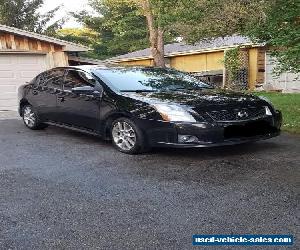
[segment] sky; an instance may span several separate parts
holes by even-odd
[[[59,5],[63,4],[62,10],[58,11],[58,12],[55,19],[59,19],[65,16],[66,16],[67,12],[75,12],[83,10],[93,11],[92,10],[88,5],[88,0],[44,0],[44,4],[42,8],[40,10],[41,13],[44,13],[52,9],[53,9]],[[68,28],[79,27],[82,26],[72,18],[71,18],[64,24],[64,28]]]

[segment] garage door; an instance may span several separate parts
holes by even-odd
[[[31,80],[39,73],[46,69],[46,55],[20,54],[0,54],[0,110],[17,110],[17,95],[18,87],[23,84]]]

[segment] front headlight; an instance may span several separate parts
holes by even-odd
[[[259,96],[260,99],[266,102],[270,105],[271,109],[267,106],[265,106],[266,115],[268,116],[272,116],[272,112],[271,110],[272,108],[275,112],[275,108],[272,103],[267,97],[263,96]]]
[[[265,106],[265,111],[267,116],[272,116],[272,113],[268,106]]]
[[[165,121],[169,121],[190,122],[196,122],[195,118],[187,111],[178,105],[170,104],[154,104],[153,106],[160,114]]]
[[[259,96],[260,99],[265,101],[266,102],[275,110],[275,109],[272,103],[269,98],[268,98],[264,96]]]

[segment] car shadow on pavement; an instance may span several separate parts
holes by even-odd
[[[268,159],[272,155],[277,154],[278,149],[282,150],[281,144],[271,141],[263,141],[255,143],[209,148],[175,149],[166,148],[160,149],[155,149],[143,158],[142,156],[138,156],[138,163],[132,165],[128,171],[145,179],[164,181],[175,181],[189,183],[196,183],[206,185],[214,185],[221,186],[245,181],[253,176],[259,176],[263,173],[271,172],[275,169],[273,163]],[[268,179],[268,174],[258,178]]]
[[[151,153],[160,155],[171,156],[181,156],[179,157],[188,156],[202,156],[215,157],[231,155],[242,155],[251,153],[252,154],[258,152],[264,152],[276,149],[283,146],[275,142],[265,141],[261,141],[259,142],[255,142],[244,144],[234,145],[203,148],[157,148],[153,149]]]

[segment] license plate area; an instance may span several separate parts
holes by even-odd
[[[246,137],[246,138],[258,136],[265,135],[276,132],[276,128],[272,127],[269,122],[263,121],[253,121],[251,122],[246,123],[242,124],[239,124],[229,125],[224,128],[224,138],[226,139],[237,138],[241,138]]]

